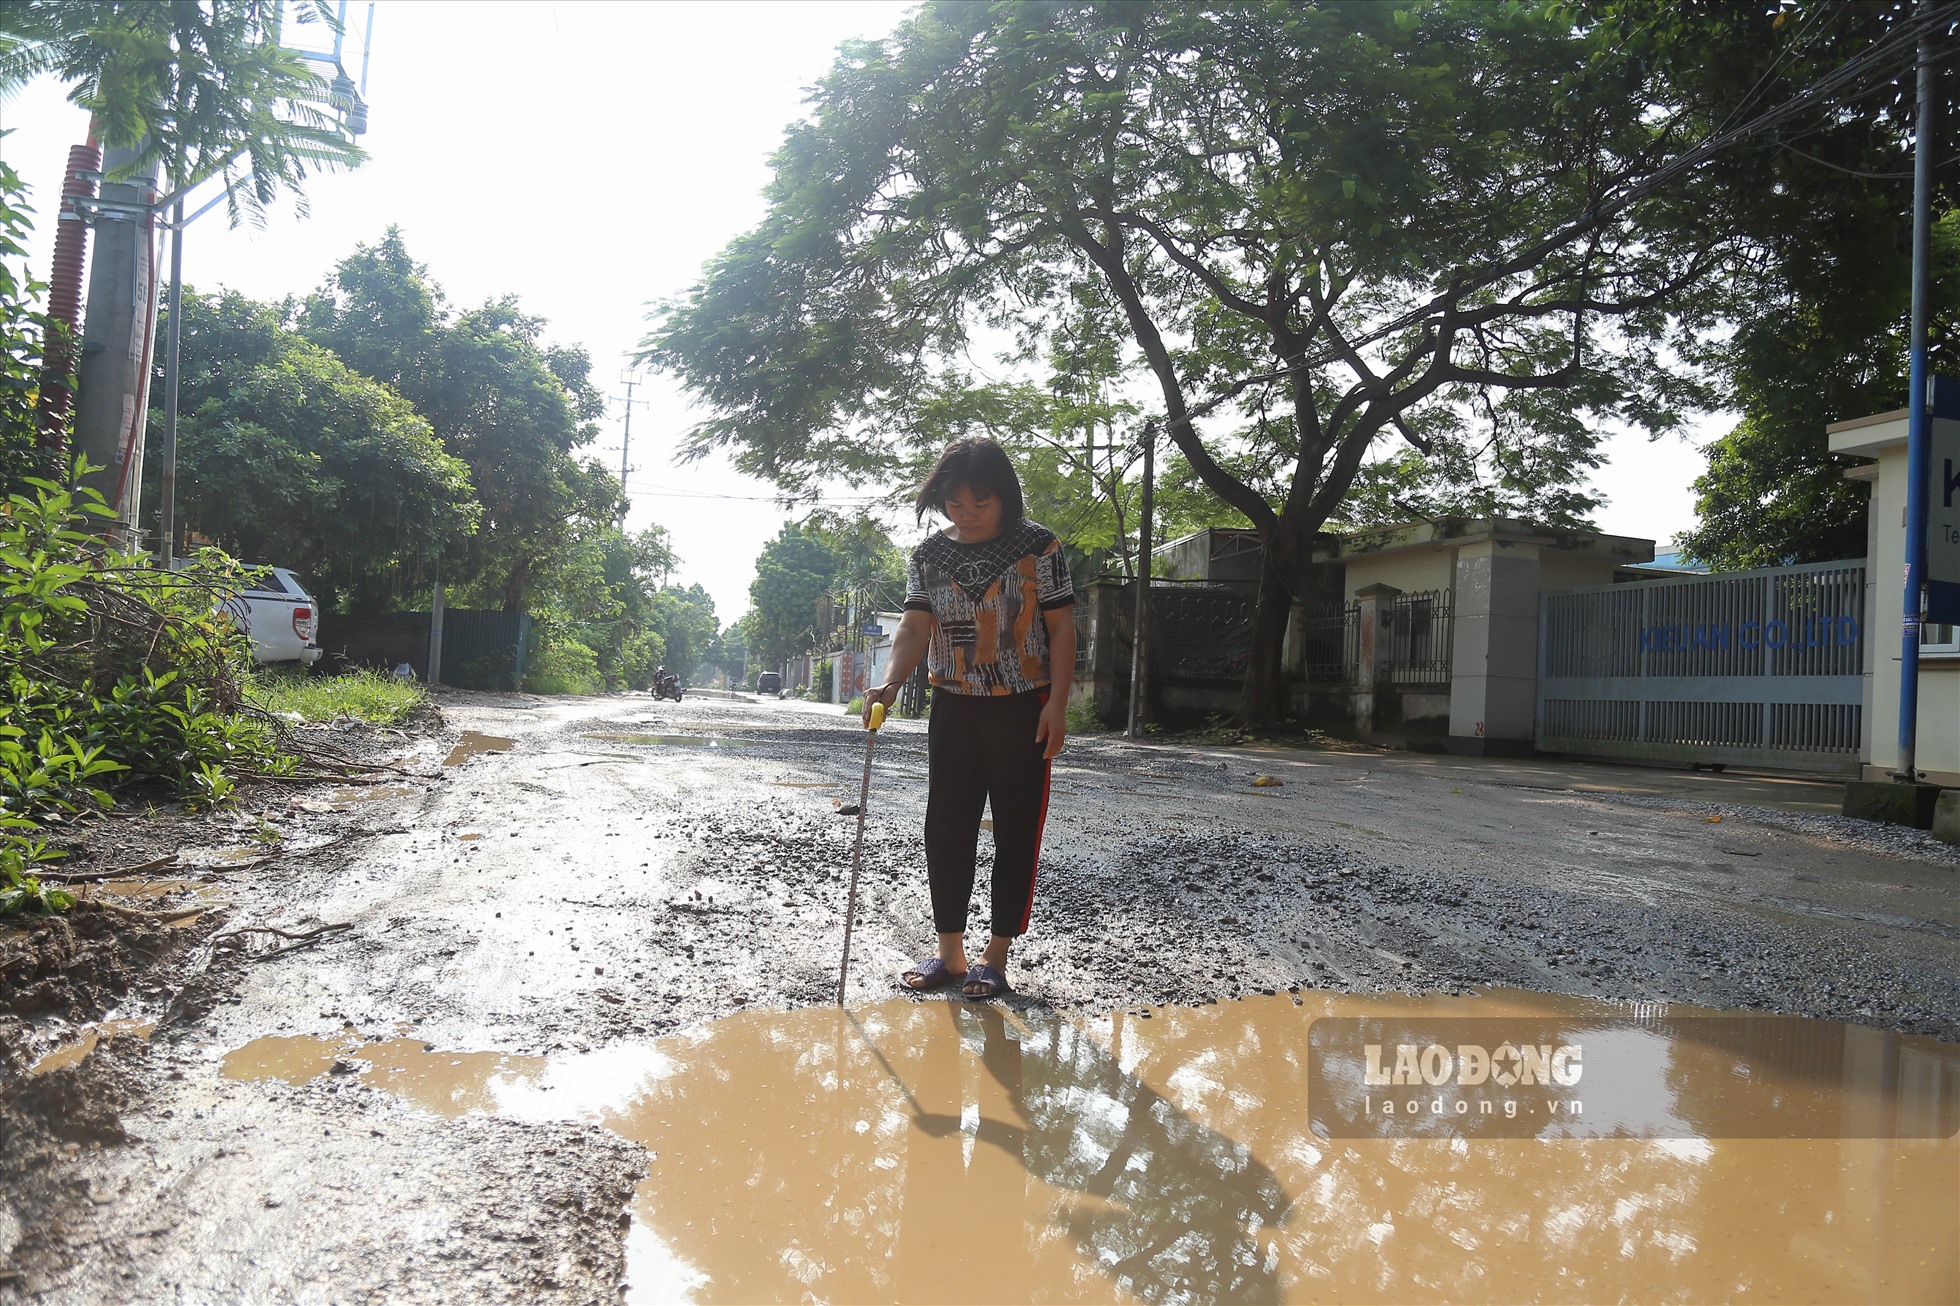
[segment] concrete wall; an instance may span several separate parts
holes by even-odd
[[[1379,555],[1362,555],[1344,559],[1345,579],[1342,593],[1348,596],[1369,585],[1386,584],[1408,593],[1426,591],[1449,591],[1453,582],[1455,546],[1446,544],[1438,544],[1426,548]]]
[[[1217,583],[1256,583],[1259,578],[1261,557],[1254,532],[1240,528],[1204,528],[1192,534],[1158,547],[1153,552],[1151,569],[1154,578],[1172,580],[1199,580]]]
[[[1541,551],[1539,562],[1539,585],[1543,591],[1555,591],[1611,584],[1618,564],[1613,560],[1592,556],[1570,554],[1554,549]]]
[[[1863,703],[1868,747],[1863,760],[1865,779],[1883,779],[1900,763],[1897,743],[1901,669],[1900,635],[1904,605],[1903,587],[1907,420],[1904,411],[1831,427],[1830,449],[1877,459],[1868,530],[1867,602],[1864,624],[1867,692]],[[1921,651],[1915,765],[1937,784],[1960,785],[1960,653]]]

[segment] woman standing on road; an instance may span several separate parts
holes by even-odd
[[[990,438],[960,439],[945,450],[915,498],[918,518],[942,512],[952,524],[929,537],[910,557],[905,608],[883,684],[865,694],[865,721],[875,703],[891,704],[922,658],[926,658],[933,695],[928,734],[929,784],[925,842],[938,953],[900,976],[903,986],[920,991],[959,982],[966,998],[993,998],[1009,989],[1004,969],[1012,941],[1026,931],[1030,919],[1052,758],[1064,747],[1066,710],[1076,650],[1072,584],[1057,539],[1048,529],[1026,519],[1019,479],[1005,452]],[[991,937],[978,962],[969,965],[964,947],[982,810],[991,802],[994,828]]]

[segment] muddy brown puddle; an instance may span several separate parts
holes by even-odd
[[[862,1008],[746,1012],[653,1043],[552,1058],[439,1050],[412,1038],[366,1038],[359,1032],[261,1039],[226,1056],[224,1073],[240,1080],[348,1075],[447,1117],[487,1111],[527,1120],[594,1120],[649,1152],[628,1235],[630,1300],[1073,1301],[1953,1300],[1960,1291],[1953,1231],[1960,1223],[1960,1047],[1828,1023],[1597,1003],[1509,991],[1427,999],[1308,993],[1086,1019],[951,1001],[894,1000]],[[1454,1135],[1432,1118],[1364,1137],[1326,1137],[1326,1116],[1364,1095],[1361,1074],[1328,1088],[1324,1031],[1352,1027],[1420,1041],[1424,1030],[1486,1029],[1585,1042],[1585,1130],[1566,1119],[1512,1126],[1512,1137]],[[1381,1092],[1412,1103],[1433,1093],[1424,1080]],[[1788,1112],[1780,1137],[1761,1137],[1766,1113]]]
[[[515,746],[515,739],[488,735],[477,731],[465,730],[443,762],[443,766],[458,766],[481,754],[508,751]]]
[[[45,1053],[29,1069],[29,1075],[36,1076],[77,1066],[94,1053],[98,1046],[124,1036],[147,1040],[154,1031],[158,1022],[153,1019],[111,1018],[86,1026],[75,1041]]]

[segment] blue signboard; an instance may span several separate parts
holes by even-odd
[[[1926,619],[1931,623],[1960,624],[1960,378],[1934,377],[1932,387],[1926,515]]]
[[[1860,635],[1859,619],[1849,616],[1827,616],[1755,621],[1652,625],[1638,629],[1638,647],[1641,652],[1725,651],[1732,647],[1748,650],[1763,647],[1774,649],[1818,648],[1833,645],[1857,645]]]

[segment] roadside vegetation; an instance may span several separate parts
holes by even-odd
[[[0,816],[0,917],[46,913],[70,906],[69,895],[42,882],[40,872],[64,855],[50,839],[89,811],[109,808],[115,789],[147,784],[202,806],[224,802],[242,777],[293,774],[299,761],[280,746],[276,721],[249,703],[242,684],[250,645],[218,609],[217,597],[241,581],[243,570],[219,553],[205,553],[184,571],[159,572],[141,556],[109,552],[86,528],[111,513],[92,490],[74,492],[55,482],[30,478],[31,494],[11,494],[0,510]]]
[[[428,703],[427,690],[412,681],[404,680],[370,669],[356,668],[334,676],[281,670],[260,670],[250,675],[243,688],[247,702],[275,717],[312,723],[354,719],[391,727],[407,721]]]

